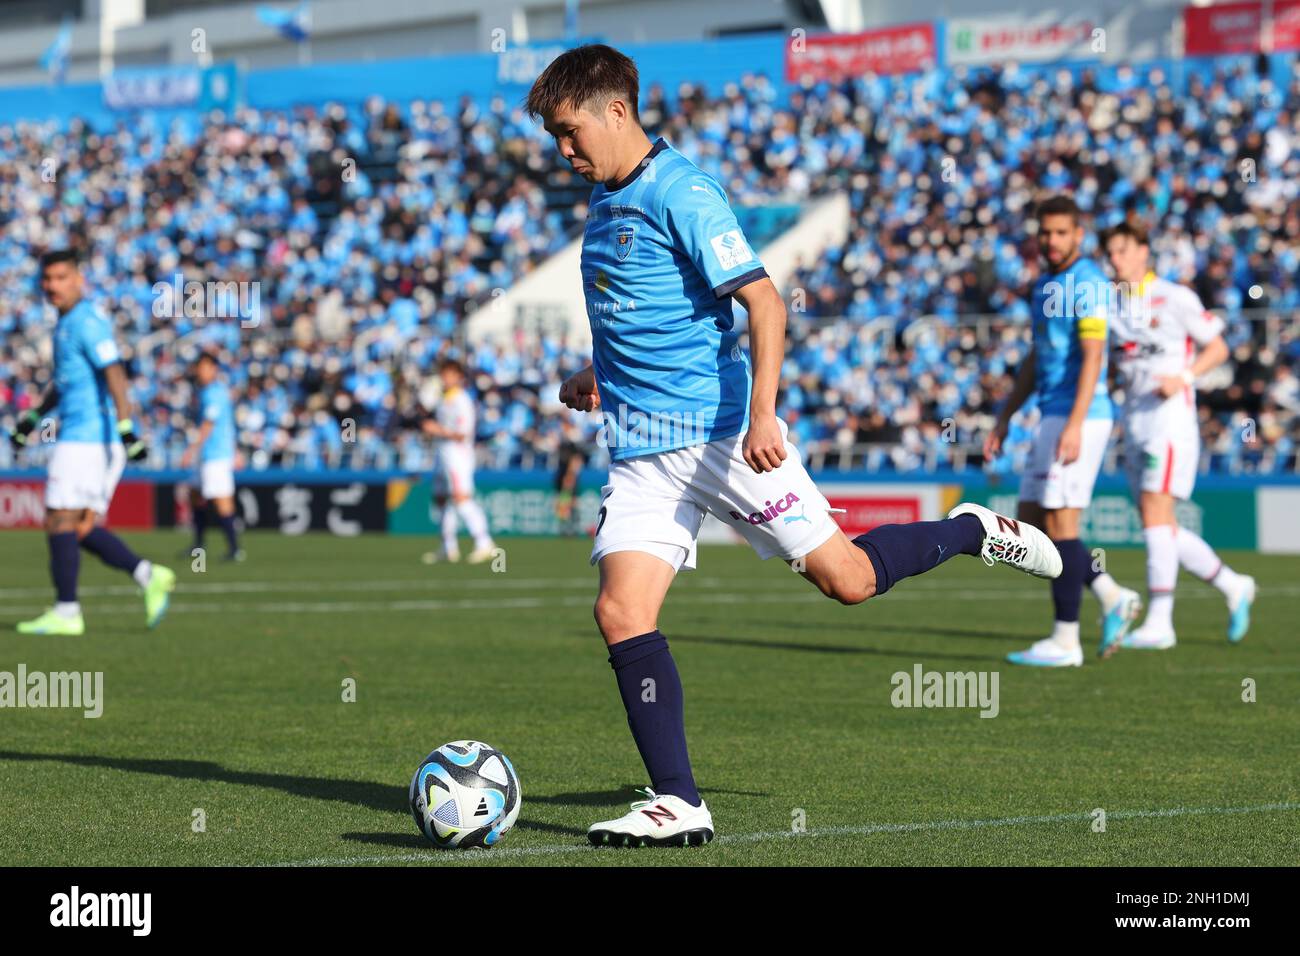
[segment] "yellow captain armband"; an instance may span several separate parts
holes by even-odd
[[[1104,340],[1107,334],[1106,321],[1104,317],[1097,316],[1078,319],[1077,323],[1078,335],[1081,340]]]

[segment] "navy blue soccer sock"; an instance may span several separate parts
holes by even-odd
[[[1090,565],[1089,554],[1079,538],[1052,541],[1059,551],[1062,562],[1062,574],[1051,581],[1051,587],[1055,611],[1055,620],[1070,623],[1078,623],[1084,586]]]
[[[1088,587],[1103,573],[1102,569],[1095,566],[1096,562],[1089,560],[1085,560],[1083,579],[1083,584]],[[1084,548],[1085,558],[1090,558],[1091,554],[1087,551],[1086,546],[1082,545],[1081,539],[1075,539],[1080,541],[1080,546]]]
[[[48,535],[48,544],[50,559],[50,570],[56,592],[57,600],[61,603],[72,603],[77,601],[77,584],[79,568],[79,552],[76,532],[59,532]]]
[[[691,770],[684,729],[682,685],[665,637],[656,630],[615,644],[610,649],[609,661],[614,670],[632,734],[650,777],[652,787],[656,794],[676,796],[697,807],[701,801]]]
[[[956,554],[979,555],[984,539],[984,525],[974,514],[964,514],[951,519],[879,526],[853,539],[853,543],[866,553],[875,571],[877,595],[883,594],[902,579],[929,571]]]
[[[218,520],[226,539],[229,553],[233,555],[238,551],[237,530],[236,532],[235,516],[232,514],[228,516],[218,516]]]
[[[120,538],[105,528],[96,526],[81,542],[81,546],[98,557],[109,566],[132,574],[141,560]]]
[[[192,515],[194,538],[193,548],[203,548],[205,534],[209,521],[207,506],[206,503],[200,506],[192,506]]]

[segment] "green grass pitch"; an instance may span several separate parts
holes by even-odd
[[[644,777],[590,611],[596,581],[585,541],[505,540],[505,568],[421,565],[422,539],[249,536],[249,562],[194,572],[175,559],[181,582],[166,621],[153,633],[142,628],[142,605],[126,578],[83,556],[81,582],[88,632],[84,638],[23,638],[11,626],[50,602],[43,536],[13,531],[0,538],[0,671],[103,671],[105,712],[96,720],[67,709],[0,709],[0,862],[11,865],[402,864],[406,865],[1013,864],[1294,864],[1300,860],[1300,784],[1293,759],[1300,734],[1300,558],[1231,553],[1224,556],[1261,583],[1253,630],[1239,647],[1223,639],[1226,611],[1218,592],[1183,573],[1178,590],[1178,648],[1094,660],[1096,603],[1084,596],[1085,668],[1062,671],[1021,670],[1002,658],[1047,633],[1051,611],[1046,583],[962,557],[861,607],[845,608],[823,598],[778,562],[762,563],[742,547],[702,547],[699,571],[680,575],[660,620],[686,685],[687,725],[697,779],[714,815],[719,840],[698,850],[595,850],[585,846],[586,825],[623,812]],[[499,848],[490,851],[440,852],[423,842],[408,814],[405,788],[426,752],[458,737],[483,739],[509,754],[521,777],[523,800],[519,823]],[[1000,712],[985,720],[973,709],[908,709],[891,706],[891,675],[920,664],[928,671],[996,671]],[[171,556],[185,539],[162,532],[126,536],[144,555]],[[1110,568],[1122,582],[1141,586],[1143,554],[1111,552]],[[356,680],[356,702],[343,701],[345,678]],[[1254,680],[1256,702],[1242,701],[1245,679]]]

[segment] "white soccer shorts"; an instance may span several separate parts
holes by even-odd
[[[234,497],[235,487],[232,461],[227,459],[201,463],[199,474],[200,496],[206,500],[211,500]]]
[[[678,570],[696,567],[696,538],[707,512],[739,532],[763,560],[775,556],[789,561],[807,555],[834,535],[838,527],[829,512],[830,505],[812,481],[795,446],[788,441],[786,423],[780,422],[788,458],[775,470],[756,474],[742,457],[743,433],[690,447],[612,462],[608,482],[604,487],[590,563],[617,551],[641,551],[658,557]]]
[[[1190,411],[1179,404],[1176,396],[1171,402],[1154,407],[1145,407],[1125,415],[1123,445],[1124,463],[1130,489],[1136,502],[1142,491],[1169,494],[1180,501],[1190,499],[1194,488],[1200,455],[1200,439],[1193,405]]]
[[[467,453],[460,450],[448,449],[437,453],[435,470],[433,476],[433,491],[436,496],[453,498],[473,496],[475,490],[474,481],[474,458],[472,450]]]
[[[1068,420],[1066,416],[1047,416],[1042,418],[1034,434],[1025,472],[1021,479],[1019,501],[1036,503],[1048,510],[1067,508],[1087,508],[1091,502],[1094,485],[1103,460],[1113,423],[1110,419],[1086,419],[1083,425],[1080,455],[1075,461],[1067,465],[1056,460],[1057,442]]]
[[[89,510],[99,515],[106,514],[117,484],[122,474],[126,460],[125,447],[119,442],[105,443],[60,441],[55,443],[48,465],[45,503],[48,510]]]

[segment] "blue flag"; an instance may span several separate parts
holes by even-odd
[[[70,19],[65,17],[54,40],[41,56],[38,64],[53,77],[56,83],[62,83],[65,75],[72,36],[72,24]]]
[[[261,5],[256,11],[259,20],[265,24],[274,28],[285,38],[299,43],[310,39],[311,21],[308,3],[304,2],[292,10],[285,10]]]

